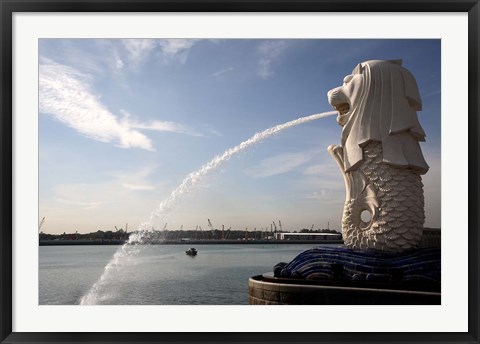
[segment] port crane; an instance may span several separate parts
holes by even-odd
[[[277,227],[275,221],[273,221],[274,231],[277,232]]]
[[[310,231],[312,231],[314,227],[314,225],[313,223],[310,229]]]
[[[114,226],[117,232],[119,231],[123,231],[123,228],[118,229],[118,228],[115,224]],[[125,230],[125,234],[128,230],[128,223],[126,223]]]
[[[45,217],[43,217],[39,224],[38,231],[39,229],[39,233],[40,231],[42,226],[45,221]]]
[[[280,232],[283,232],[282,225],[281,226],[281,222],[279,219],[279,226]]]
[[[212,239],[214,239],[214,229],[212,224],[209,218],[208,220],[208,225],[211,230],[212,234]]]

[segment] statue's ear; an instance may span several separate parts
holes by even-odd
[[[394,64],[399,65],[401,66],[403,62],[403,60],[401,59],[397,59],[395,60],[386,60],[390,63]]]

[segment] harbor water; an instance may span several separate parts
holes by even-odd
[[[130,257],[126,256],[104,282],[102,292],[94,295],[92,304],[131,305],[246,305],[248,301],[248,277],[272,271],[274,265],[282,261],[287,262],[303,251],[319,245],[315,244],[274,245],[227,244],[220,245],[140,245],[136,248],[137,252]],[[117,250],[119,246],[39,246],[39,305],[69,305],[80,304],[82,297],[91,292],[92,287],[103,273],[108,263]],[[191,257],[184,252],[193,246],[197,249],[198,255]]]

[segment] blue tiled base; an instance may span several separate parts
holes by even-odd
[[[274,277],[286,280],[301,280],[314,282],[333,283],[337,285],[360,286],[391,287],[414,290],[440,291],[441,273],[441,255],[440,248],[419,248],[400,253],[388,253],[377,251],[357,251],[342,247],[318,247],[302,252],[289,263],[278,263],[274,268]]]

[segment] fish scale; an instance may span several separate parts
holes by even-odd
[[[371,142],[364,147],[364,160],[357,169],[365,180],[367,185],[372,185],[378,205],[377,215],[367,229],[357,228],[355,216],[359,216],[361,210],[366,209],[362,204],[367,204],[371,201],[364,196],[354,199],[346,200],[342,228],[345,244],[356,249],[362,249],[374,247],[381,250],[395,252],[417,247],[421,239],[425,219],[423,185],[420,174],[413,170],[396,168],[383,162],[382,145],[377,142]]]

